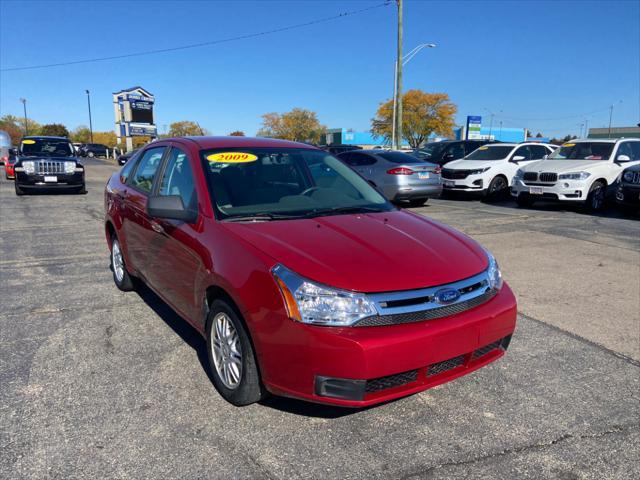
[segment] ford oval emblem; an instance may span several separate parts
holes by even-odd
[[[457,289],[449,288],[444,288],[437,291],[434,296],[436,301],[441,304],[449,304],[454,302],[460,298],[460,293]]]

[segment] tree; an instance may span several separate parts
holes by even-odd
[[[536,135],[536,138],[543,138],[543,136],[539,131]]]
[[[229,132],[229,136],[245,136],[245,133],[242,131],[237,130],[230,133]]]
[[[170,137],[196,136],[203,135],[207,135],[210,133],[206,130],[201,128],[197,122],[191,121],[179,121],[170,124],[168,135]]]
[[[111,131],[104,132],[93,132],[93,143],[101,144],[106,146],[110,148],[114,148],[117,144],[117,138],[115,132]]]
[[[85,143],[90,143],[91,139],[90,129],[87,126],[81,125],[71,132],[70,138],[72,142]]]
[[[429,138],[432,133],[444,136],[451,136],[455,122],[454,117],[457,111],[457,106],[451,102],[448,95],[444,93],[429,93],[417,89],[407,91],[403,96],[402,101],[403,115],[402,128],[403,136],[413,148],[417,148]],[[382,136],[390,143],[392,136],[393,110],[393,100],[381,103],[372,122],[371,132],[376,136]]]
[[[280,114],[276,113],[267,113],[262,116],[262,128],[256,133],[259,136],[284,139],[294,141],[313,142],[317,142],[327,129],[318,121],[316,113],[309,110],[299,108],[295,108],[288,112]]]
[[[4,115],[0,120],[0,129],[7,131],[11,137],[13,144],[18,145],[21,139],[25,134],[25,127],[24,129],[25,122],[24,117],[19,117],[12,115]],[[27,121],[29,135],[39,135],[41,127],[39,123],[33,120],[29,119]]]
[[[47,124],[42,126],[40,130],[40,135],[52,136],[65,137],[69,137],[69,132],[65,126],[61,124]]]

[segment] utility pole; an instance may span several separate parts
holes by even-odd
[[[491,113],[490,118],[490,125],[489,136],[489,140],[491,140],[492,130],[493,121],[494,117],[494,113]]]
[[[24,122],[25,136],[29,135],[28,134],[28,120],[27,115],[26,104],[27,100],[24,98],[20,98],[20,103],[21,101],[23,105],[24,115]]]
[[[613,103],[610,107],[610,115],[608,133],[608,138],[611,138],[611,131],[612,119],[612,115],[614,106]]]
[[[93,139],[92,122],[91,108],[90,99],[90,92],[87,88],[86,92],[87,96],[88,108],[89,117],[90,129],[90,142],[93,143]]]
[[[402,106],[402,78],[403,58],[402,54],[403,34],[403,0],[396,0],[398,12],[397,13],[398,26],[397,37],[397,48],[396,71],[396,87],[395,96],[397,104],[395,122],[395,144],[392,148],[399,149],[402,144],[403,133],[402,124],[403,109]]]
[[[502,130],[502,126],[503,122],[502,119],[499,123],[500,127],[499,132],[499,138],[497,140],[499,141],[501,138]]]
[[[585,118],[585,123],[584,121],[585,126],[585,130],[584,137],[587,138],[588,138],[589,133],[588,132],[588,120],[589,119]]]

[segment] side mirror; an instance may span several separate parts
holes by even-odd
[[[620,154],[622,155],[618,155],[616,159],[617,162],[627,162],[631,161],[631,159],[628,155]]]
[[[525,157],[520,155],[519,155],[512,157],[512,161],[516,162],[519,161],[525,160]]]
[[[185,208],[181,197],[177,195],[170,195],[166,196],[150,196],[147,203],[147,213],[152,217],[176,220],[182,221],[188,223],[193,223],[197,220],[198,212]]]
[[[10,148],[9,150],[9,154],[13,156],[17,156],[18,154],[18,149],[16,148]]]
[[[545,154],[543,157],[544,160],[548,159],[548,154]]]

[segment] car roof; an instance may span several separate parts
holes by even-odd
[[[66,137],[52,136],[32,135],[31,136],[27,136],[23,137],[23,141],[25,139],[41,139],[58,140],[71,141]]]
[[[602,138],[595,139],[597,138],[586,138],[569,140],[563,143],[583,143],[587,142],[592,143],[615,143],[619,141],[628,140],[640,140],[639,138],[630,137],[626,138],[622,137],[623,138],[600,139]]]
[[[308,144],[278,139],[258,137],[222,136],[190,136],[186,137],[179,137],[163,139],[163,141],[168,140],[173,140],[178,141],[186,139],[195,143],[202,149],[225,148],[248,147],[261,148],[296,148],[317,149],[317,147]]]

